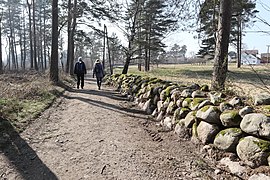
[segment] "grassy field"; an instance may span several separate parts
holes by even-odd
[[[255,93],[262,92],[270,92],[270,64],[255,66],[250,66],[244,65],[240,68],[236,68],[236,64],[230,64],[228,68],[229,70],[228,75],[227,73],[226,89],[234,92],[240,95],[251,96]],[[137,66],[130,66],[129,71],[130,74],[135,74],[144,75],[152,77],[156,77],[160,78],[164,80],[169,80],[177,82],[184,84],[197,83],[201,85],[206,84],[210,85],[211,83],[213,67],[213,64],[202,65],[182,64],[176,65],[159,65],[159,67],[153,66],[149,72],[141,72],[137,70]],[[118,68],[113,71],[116,73],[121,73],[121,68]]]

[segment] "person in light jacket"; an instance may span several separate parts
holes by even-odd
[[[94,65],[93,74],[93,79],[95,75],[96,76],[97,84],[99,91],[101,88],[102,78],[104,77],[104,73],[103,66],[100,61],[101,60],[97,59]]]
[[[82,89],[83,89],[84,85],[84,76],[86,73],[86,67],[84,62],[83,62],[81,57],[79,57],[78,60],[78,62],[76,62],[74,70],[74,74],[78,75],[77,76],[77,89],[79,89],[80,84]]]

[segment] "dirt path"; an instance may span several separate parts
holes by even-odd
[[[172,133],[158,132],[154,122],[147,118],[147,116],[110,87],[104,87],[99,92],[93,79],[87,79],[85,89],[81,90],[74,89],[65,93],[54,106],[44,112],[39,119],[32,124],[27,130],[20,134],[15,134],[13,138],[7,135],[6,139],[10,140],[9,147],[1,151],[0,156],[0,179],[82,179],[98,180],[103,179],[122,179],[120,180],[133,179],[216,179],[214,165],[201,159],[199,154],[199,150],[192,142],[181,140]]]

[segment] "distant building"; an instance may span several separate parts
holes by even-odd
[[[269,63],[270,61],[270,53],[261,53],[261,63]]]
[[[242,52],[241,57],[241,64],[246,65],[257,65],[261,63],[261,58],[260,60],[257,56],[256,58],[256,55],[247,53],[248,52]]]

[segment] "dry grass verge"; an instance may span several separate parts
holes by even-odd
[[[64,88],[59,86],[54,86],[49,80],[48,74],[43,74],[35,72],[26,72],[22,73],[13,73],[0,75],[0,117],[7,120],[14,126],[17,131],[21,131],[35,118],[43,111],[51,105],[58,96],[64,92]],[[72,79],[61,75],[62,82],[67,85],[70,85],[73,81]]]

